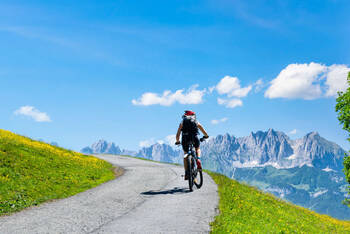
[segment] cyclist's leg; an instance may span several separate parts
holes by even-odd
[[[195,148],[197,157],[197,161],[196,159],[197,163],[197,168],[201,170],[202,168],[201,159],[200,161],[200,156],[201,152],[199,147],[197,148]]]
[[[200,147],[196,148],[195,147],[197,157],[200,158],[201,154],[201,152]]]
[[[184,165],[184,169],[186,172],[187,166],[187,157],[185,158],[184,156],[183,161]],[[188,152],[189,151],[184,151],[184,155],[186,155]]]
[[[201,153],[200,148],[200,141],[198,137],[199,136],[195,136],[193,140],[194,145],[196,153],[197,158],[200,158]]]
[[[197,158],[197,165],[198,169],[202,169],[200,158],[201,154],[200,146],[200,142],[198,138],[198,136],[196,136],[194,140],[194,144]]]

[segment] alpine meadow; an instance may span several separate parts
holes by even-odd
[[[126,1],[122,0],[55,1],[35,0],[0,0],[0,234],[39,234],[189,233],[350,233],[350,0],[228,0],[176,1],[153,0]]]

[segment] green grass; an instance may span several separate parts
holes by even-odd
[[[67,150],[11,133],[11,132],[0,129],[0,215],[7,214],[21,210],[27,207],[33,206],[49,200],[68,197],[96,186],[111,179],[115,178],[112,165],[104,161],[91,156],[87,156],[79,153]]]
[[[220,201],[219,206],[220,213],[211,224],[213,233],[350,233],[350,222],[338,220],[325,215],[321,215],[306,209],[281,200],[269,194],[260,191],[254,187],[242,184],[223,175],[207,171],[218,185]]]

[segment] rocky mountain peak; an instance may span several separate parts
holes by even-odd
[[[236,138],[228,133],[227,133],[223,135],[223,141],[228,142],[230,142]]]
[[[91,148],[95,149],[97,151],[105,151],[105,150],[107,147],[107,141],[106,141],[102,139],[99,140],[91,145]]]
[[[154,160],[158,161],[176,163],[180,163],[182,158],[181,156],[182,154],[182,150],[178,149],[175,150],[170,146],[166,144],[162,143],[163,144],[157,143],[147,147],[143,147],[135,156]]]
[[[122,152],[118,146],[117,146],[112,142],[110,142],[110,143],[102,139],[99,140],[91,145],[91,147],[86,147],[81,150],[82,153],[91,154],[119,154]]]
[[[318,132],[316,131],[312,131],[314,132],[311,132],[307,134],[306,134],[305,138],[318,139],[320,138],[320,136]]]
[[[342,158],[345,151],[334,143],[330,142],[323,138],[316,132],[308,133],[305,137],[296,140],[292,140],[284,133],[271,128],[266,131],[251,132],[249,136],[229,139],[228,135],[220,135],[216,138],[203,146],[203,159],[210,158],[216,155],[233,167],[250,167],[271,165],[278,168],[290,168],[305,165],[314,166],[322,169],[328,167],[339,171],[342,167]]]
[[[274,129],[270,128],[269,128],[267,132],[267,135],[276,135],[276,131]]]

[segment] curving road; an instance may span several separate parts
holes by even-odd
[[[158,163],[121,156],[109,155],[98,155],[97,157],[108,161],[125,169],[125,173],[116,179],[89,190],[68,198],[40,205],[9,216],[0,217],[0,233],[111,233],[206,233],[210,231],[209,224],[216,214],[218,203],[217,185],[208,175],[204,173],[204,184],[202,188],[193,192],[188,192],[188,183],[180,176],[184,173],[182,167],[173,165]]]

